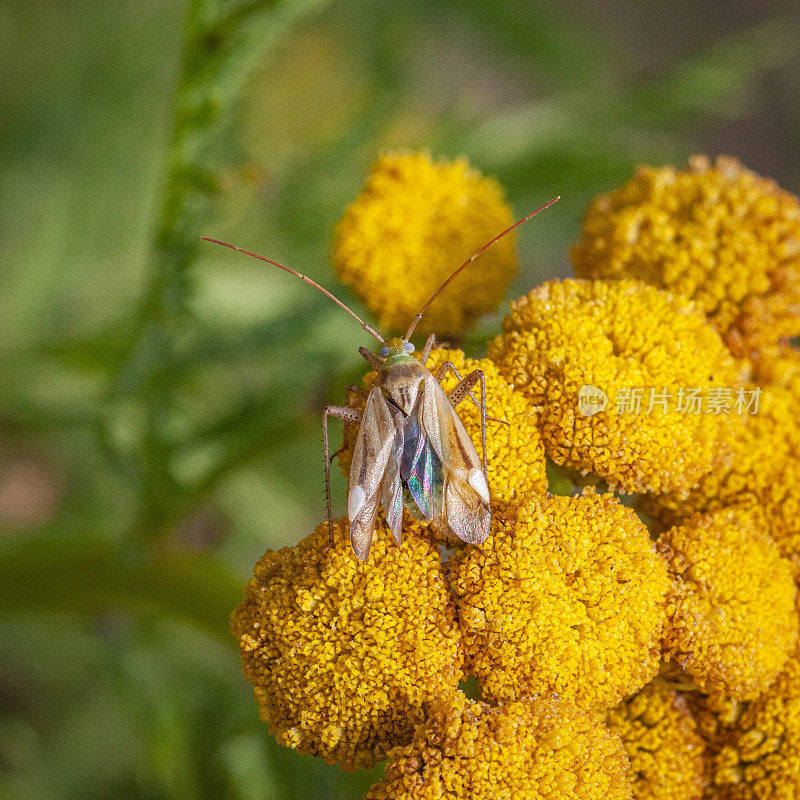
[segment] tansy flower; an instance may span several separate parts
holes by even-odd
[[[708,515],[697,515],[664,533],[658,540],[658,551],[666,558],[673,585],[667,599],[667,620],[664,639],[664,655],[690,673],[702,691],[739,699],[752,699],[768,687],[780,672],[798,637],[798,617],[794,606],[795,588],[790,564],[782,558],[768,534],[762,512],[757,505],[727,508]]]
[[[570,252],[577,275],[590,278],[636,278],[695,300],[736,355],[745,356],[777,342],[779,338],[800,335],[800,205],[797,199],[773,183],[742,167],[735,159],[720,157],[713,165],[703,156],[691,158],[688,169],[640,167],[632,180],[611,193],[596,198],[588,209],[579,240]]]
[[[281,743],[350,769],[373,766],[393,747],[410,741],[415,726],[423,721],[422,703],[452,693],[461,677],[462,647],[438,552],[430,543],[407,529],[402,549],[394,545],[388,532],[378,530],[367,563],[353,556],[346,521],[336,520],[334,545],[329,548],[328,524],[323,524],[296,546],[266,553],[256,566],[244,600],[233,616],[232,628],[240,643],[245,676],[253,685],[263,719]]]
[[[634,696],[607,712],[606,721],[612,731],[619,735],[630,759],[633,782],[633,795],[636,800],[698,800],[702,797],[704,768],[704,743],[683,697],[657,678]]]
[[[541,425],[546,452],[556,464],[603,477],[611,487],[627,492],[661,492],[693,485],[721,460],[731,428],[741,424],[741,416],[732,412],[738,373],[733,360],[717,334],[689,301],[638,282],[565,280],[546,283],[511,304],[511,313],[503,320],[503,333],[490,344],[489,357],[508,381],[542,408]],[[726,396],[729,412],[705,413],[696,411],[692,393],[706,404],[713,395]],[[605,409],[588,415],[580,404],[587,389],[592,396],[607,396]]]
[[[393,751],[384,778],[367,793],[365,800],[619,800],[631,797],[627,758],[618,737],[611,733],[597,716],[583,711],[569,701],[551,696],[542,699],[510,703],[494,708],[482,702],[468,700],[460,693],[450,701],[431,704],[431,716],[416,732],[412,744]]]
[[[463,377],[477,369],[483,370],[485,378],[485,397],[487,420],[486,429],[488,484],[492,500],[512,500],[515,496],[521,499],[530,493],[545,493],[547,489],[544,449],[538,427],[537,410],[526,396],[512,389],[489,359],[468,359],[461,350],[433,349],[426,365],[434,375],[445,362],[451,362]],[[480,457],[482,456],[481,413],[475,402],[468,396],[458,405],[457,412]],[[349,476],[353,447],[358,429],[356,423],[347,423],[344,427],[343,447],[339,453],[339,462],[345,476]],[[450,369],[441,384],[447,393],[459,382]],[[364,378],[365,387],[370,388],[376,373],[370,372]],[[480,383],[471,391],[476,400],[480,402]],[[354,395],[354,404],[363,408],[363,400]]]
[[[796,652],[789,658],[785,669],[770,688],[749,704],[721,703],[717,709],[710,700],[699,716],[701,727],[708,737],[707,746],[711,754],[709,786],[705,795],[711,800],[794,800],[800,796],[800,653]]]
[[[727,459],[712,472],[702,478],[695,487],[648,498],[645,502],[646,510],[668,525],[675,524],[697,512],[707,512],[733,505],[751,502],[760,506],[765,515],[770,534],[778,546],[781,554],[792,562],[796,578],[800,578],[800,427],[797,421],[797,401],[790,390],[774,386],[760,389],[758,413],[746,415],[742,426],[735,430],[730,440],[731,452]]]
[[[346,211],[335,232],[332,262],[338,275],[377,317],[383,329],[401,332],[444,280],[471,255],[514,222],[499,183],[470,168],[465,160],[433,162],[428,154],[399,153],[382,156],[374,163],[362,192]],[[464,271],[429,308],[418,327],[419,333],[434,331],[440,336],[461,336],[480,315],[494,309],[502,299],[507,285],[517,269],[513,232],[504,237],[480,256],[480,265]]]
[[[588,489],[579,497],[529,497],[526,501],[499,507],[493,533],[484,545],[466,548],[455,556],[450,577],[457,601],[469,666],[483,689],[483,697],[504,701],[552,691],[590,708],[605,709],[646,684],[657,672],[664,611],[664,600],[669,584],[666,567],[638,516],[611,495],[599,495]]]

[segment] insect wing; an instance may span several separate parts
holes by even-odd
[[[489,534],[491,520],[488,488],[478,455],[454,407],[437,381],[432,376],[424,381],[423,425],[442,462],[443,472],[443,510],[440,526],[445,523],[458,538],[469,543],[483,543]]]
[[[437,455],[432,442],[426,434],[423,422],[424,410],[424,391],[421,391],[411,412],[404,422],[404,447],[401,460],[401,476],[422,517],[428,520],[432,520],[441,516],[443,479],[441,458]]]
[[[396,442],[396,431],[394,422],[386,401],[379,387],[374,387],[368,395],[355,444],[350,474],[350,485],[348,497],[348,514],[350,521],[351,544],[356,555],[363,560],[367,559],[369,552],[381,495],[381,487],[390,457]]]
[[[394,428],[394,437],[382,482],[381,501],[386,517],[387,524],[390,529],[398,547],[402,544],[403,495],[400,464],[404,445],[404,429],[402,416],[401,412],[394,412],[393,416]]]

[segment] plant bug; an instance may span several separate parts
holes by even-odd
[[[402,513],[404,505],[418,519],[430,521],[443,535],[451,534],[467,543],[482,543],[488,536],[491,522],[490,497],[487,483],[485,382],[483,373],[477,369],[462,377],[452,363],[444,362],[434,375],[425,365],[436,340],[434,333],[428,337],[418,361],[410,338],[426,310],[459,273],[495,242],[561,198],[557,196],[493,238],[462,264],[439,287],[413,318],[404,337],[386,340],[340,300],[310,278],[275,261],[214,238],[202,238],[266,262],[296,276],[325,294],[359,322],[362,328],[382,344],[378,354],[362,346],[358,351],[378,374],[369,392],[353,386],[349,389],[364,399],[364,409],[353,406],[327,406],[323,413],[327,518],[332,542],[333,526],[330,490],[329,415],[359,425],[351,465],[348,496],[351,544],[356,557],[367,560],[380,505],[397,546],[402,543]],[[478,455],[455,409],[469,395],[481,410],[482,460]],[[439,384],[450,370],[460,381],[447,395]],[[480,402],[470,390],[480,382]]]

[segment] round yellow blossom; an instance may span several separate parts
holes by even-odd
[[[695,413],[690,409],[690,391],[696,391],[703,400],[722,394],[732,404],[738,371],[722,341],[690,302],[642,283],[567,280],[546,283],[511,304],[511,313],[503,320],[503,333],[490,344],[489,355],[512,386],[525,392],[534,404],[542,406],[542,433],[547,454],[554,462],[585,474],[594,473],[625,492],[661,492],[693,485],[721,460],[732,428],[742,424],[740,415],[725,413]]]
[[[488,484],[492,500],[511,500],[515,497],[522,498],[530,493],[546,493],[548,487],[543,443],[539,432],[537,410],[525,395],[512,389],[499,373],[497,367],[488,359],[473,359],[466,357],[462,351],[436,348],[431,351],[426,367],[434,374],[446,362],[452,363],[463,377],[477,369],[483,370],[485,378],[486,413],[488,417],[486,427]],[[457,412],[480,457],[482,456],[481,415],[479,407],[468,395],[457,407]],[[345,423],[343,445],[339,453],[339,462],[345,476],[349,476],[353,448],[358,428],[356,423]],[[440,383],[447,393],[459,382],[451,369]],[[365,386],[370,389],[377,373],[371,372],[364,377]],[[476,400],[480,402],[480,383],[471,390]],[[354,405],[363,408],[363,399],[353,396]]]
[[[697,512],[710,512],[733,505],[754,503],[760,506],[765,515],[770,534],[783,556],[791,561],[796,578],[800,580],[800,428],[797,415],[797,400],[790,390],[779,386],[759,388],[758,413],[748,413],[742,417],[744,424],[736,430],[730,440],[731,452],[727,459],[712,472],[702,478],[694,488],[646,498],[645,509],[667,525],[677,524]]]
[[[634,696],[607,712],[606,720],[611,730],[620,736],[630,760],[633,779],[633,795],[636,800],[701,800],[703,789],[704,765],[704,743],[697,731],[697,726],[683,697],[671,689],[662,681],[656,679]]]
[[[638,516],[610,494],[600,495],[587,488],[580,497],[528,497],[527,502],[501,506],[490,537],[483,545],[464,549],[454,557],[451,575],[469,665],[487,698],[504,701],[553,691],[588,708],[605,709],[646,684],[657,673],[668,580],[666,567]]]
[[[664,533],[658,540],[658,549],[666,559],[674,583],[667,600],[667,620],[664,639],[664,655],[690,673],[703,692],[739,699],[752,699],[766,689],[780,672],[798,637],[798,617],[795,607],[795,587],[790,563],[782,558],[768,534],[763,514],[758,506],[724,508],[712,514],[695,516]]]
[[[396,548],[388,531],[377,529],[368,562],[362,562],[352,554],[346,520],[335,520],[335,543],[330,549],[327,522],[295,546],[266,553],[257,564],[244,600],[232,617],[232,629],[239,640],[245,676],[252,683],[262,717],[281,743],[348,769],[373,766],[393,747],[410,742],[415,726],[423,721],[422,703],[453,692],[461,677],[462,646],[438,551],[427,540],[408,530],[402,548]]]
[[[672,167],[640,167],[632,180],[609,194],[597,197],[587,210],[581,235],[570,254],[578,276],[589,278],[636,278],[696,300],[733,352],[744,357],[784,337],[800,335],[800,202],[775,184],[743,167],[733,158],[719,157],[713,165],[704,156],[691,158],[688,170],[680,171]]]
[[[488,241],[513,224],[512,212],[504,200],[501,186],[494,180],[482,176],[462,159],[451,162],[433,162],[428,154],[399,153],[382,156],[373,165],[362,192],[345,213],[335,232],[332,262],[339,277],[377,317],[383,329],[403,332],[421,307],[453,271]],[[504,237],[480,256],[480,263],[465,270],[429,308],[417,329],[421,332],[435,331],[442,336],[461,335],[481,315],[494,309],[503,298],[506,287],[517,269],[513,232]]]
[[[789,658],[785,669],[771,687],[751,703],[739,704],[723,700],[716,708],[709,701],[699,717],[711,755],[709,783],[706,794],[709,800],[796,800],[800,795],[800,653],[796,652]]]
[[[393,751],[384,778],[367,793],[365,800],[619,800],[631,797],[628,763],[619,738],[610,732],[595,714],[585,712],[569,701],[551,696],[542,699],[511,703],[495,708],[481,702],[468,700],[460,693],[449,702],[432,703],[431,713],[425,724],[417,729],[412,744]]]

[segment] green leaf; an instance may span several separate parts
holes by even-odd
[[[17,612],[45,612],[89,614],[112,608],[181,621],[226,642],[235,644],[227,628],[230,614],[243,597],[242,584],[210,556],[188,552],[165,553],[149,558],[131,556],[127,558],[100,537],[47,534],[4,543],[0,551],[0,613]]]

